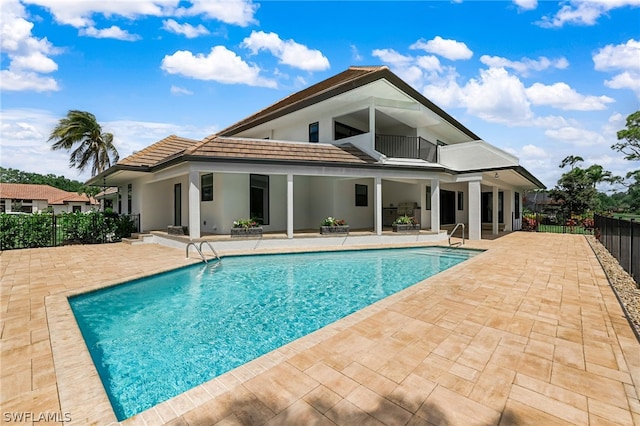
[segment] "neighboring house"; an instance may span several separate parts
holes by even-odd
[[[50,207],[54,213],[73,212],[79,211],[83,212],[98,208],[98,202],[88,196],[62,190],[48,185],[28,184],[6,183],[0,183],[0,212],[10,212],[33,213],[47,211]]]
[[[264,231],[285,231],[290,239],[299,230],[318,229],[320,222],[328,216],[345,219],[353,229],[368,229],[378,235],[403,211],[414,216],[422,228],[439,232],[444,226],[464,222],[470,239],[480,239],[483,223],[496,234],[499,229],[519,229],[523,192],[545,186],[519,164],[518,158],[484,141],[384,67],[354,67],[292,95],[201,141],[170,136],[124,159],[87,182],[94,185],[118,186],[120,190],[120,213],[139,213],[142,230],[166,230],[168,225],[188,226],[190,238],[199,238],[204,233],[228,234],[234,220],[252,217],[263,223]]]

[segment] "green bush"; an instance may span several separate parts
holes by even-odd
[[[14,214],[0,213],[0,250],[23,248],[46,247],[65,244],[91,244],[121,241],[123,237],[130,237],[132,232],[136,231],[136,223],[128,216],[121,216],[115,213],[91,212],[85,212],[63,213],[57,216],[44,212],[30,214]]]

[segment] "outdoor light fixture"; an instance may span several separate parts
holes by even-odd
[[[499,179],[499,173],[497,172],[495,172],[494,177],[495,179]]]

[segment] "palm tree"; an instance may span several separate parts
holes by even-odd
[[[55,150],[66,149],[67,151],[72,150],[69,161],[69,166],[78,168],[82,172],[90,164],[92,176],[99,174],[110,167],[112,163],[116,163],[119,159],[119,155],[113,143],[113,134],[103,132],[94,115],[88,112],[76,110],[70,110],[65,117],[61,119],[50,135],[48,142],[54,141],[51,149]]]

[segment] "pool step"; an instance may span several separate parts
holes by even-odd
[[[146,243],[145,239],[149,238],[153,238],[153,234],[141,233],[132,233],[130,238],[122,238],[122,242],[131,245],[135,245],[142,244]]]

